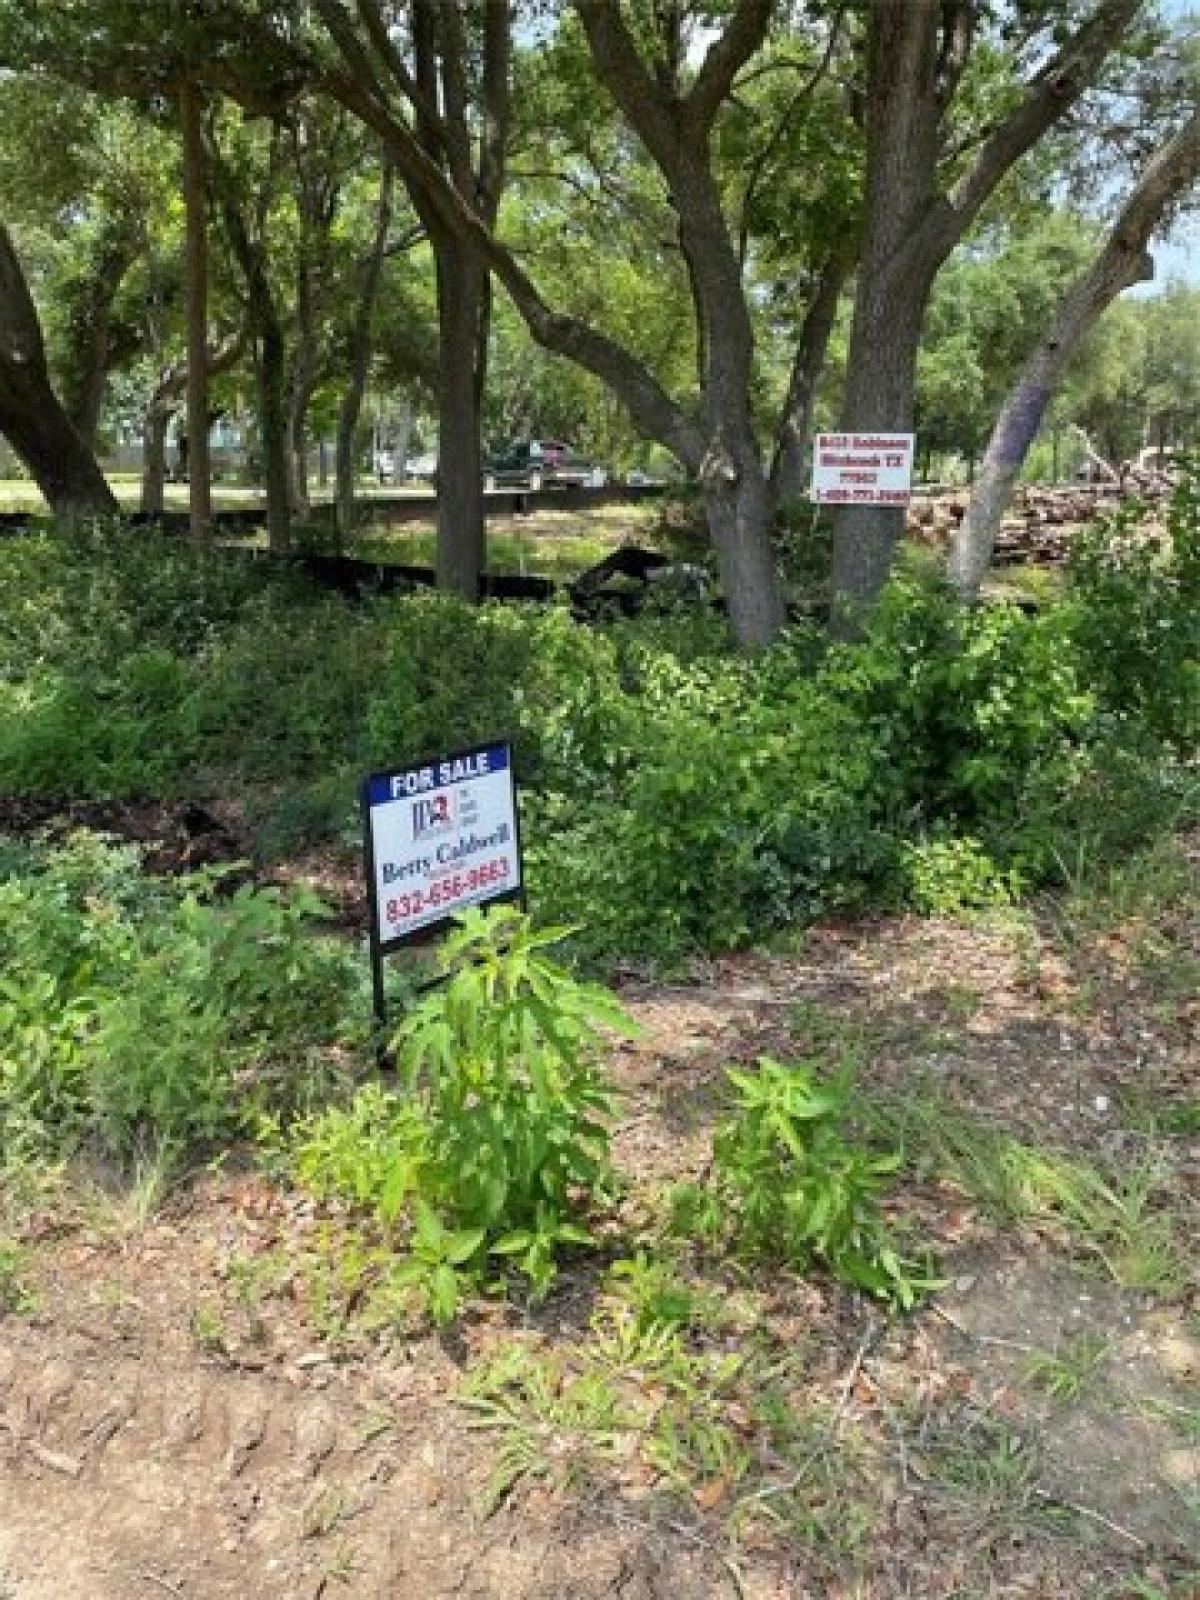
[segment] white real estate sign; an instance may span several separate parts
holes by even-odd
[[[448,922],[458,910],[518,895],[522,884],[520,841],[511,747],[498,743],[370,777],[364,785],[369,880],[376,941],[381,952],[395,947],[413,934]]]
[[[819,434],[814,441],[810,498],[817,504],[849,504],[887,506],[906,506],[910,501],[915,439],[914,434]]]

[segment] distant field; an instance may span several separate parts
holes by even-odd
[[[488,519],[488,568],[495,573],[539,575],[562,581],[569,580],[625,543],[653,544],[659,512],[655,505],[643,503],[568,510],[541,510],[529,515],[493,516]],[[350,553],[364,558],[388,562],[433,565],[436,538],[432,526],[407,524],[372,527],[353,543]],[[46,506],[30,482],[0,479],[0,511],[42,511]],[[217,485],[213,493],[216,509],[246,508],[263,502],[257,490]],[[139,484],[120,478],[110,480],[121,505],[132,508],[138,504]],[[396,493],[433,495],[427,487],[406,485],[402,489],[370,487],[358,491],[361,498],[381,498]],[[172,485],[167,488],[167,509],[187,510],[187,487]],[[238,543],[257,542],[253,536]],[[314,490],[314,504],[322,497]]]
[[[488,519],[488,567],[492,572],[530,574],[563,580],[572,578],[625,543],[652,543],[658,512],[653,505],[611,505],[585,510],[558,511],[542,510],[533,515],[496,517]],[[433,528],[403,525],[391,529],[375,527],[354,543],[353,553],[368,559],[415,564],[433,564],[435,539]]]
[[[0,479],[0,511],[43,511],[46,503],[34,484],[24,479]],[[212,490],[216,509],[243,507],[266,503],[262,490],[217,482]],[[363,499],[385,498],[396,494],[433,497],[433,489],[426,484],[380,485],[372,482],[358,486],[357,494]],[[126,475],[114,475],[108,480],[118,501],[123,507],[135,509],[140,501],[140,480]],[[171,484],[166,487],[165,502],[168,509],[187,510],[188,486]],[[313,485],[311,493],[314,503],[331,500],[333,491]]]

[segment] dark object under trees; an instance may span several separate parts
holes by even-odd
[[[91,451],[81,438],[51,387],[47,370],[44,341],[30,292],[7,229],[0,223],[0,430],[31,474],[56,517],[65,520],[117,514],[117,503]]]

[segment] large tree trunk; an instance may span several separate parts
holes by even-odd
[[[928,289],[916,286],[895,297],[878,296],[871,305],[870,290],[860,290],[856,319],[856,336],[851,347],[842,431],[862,435],[913,431],[916,362]],[[832,583],[835,633],[851,637],[860,630],[866,613],[888,580],[896,549],[904,533],[906,515],[903,506],[842,506],[835,513]]]
[[[1026,362],[992,432],[968,510],[956,536],[951,561],[952,580],[965,599],[974,596],[991,564],[997,532],[1015,483],[1065,369],[1098,317],[1124,289],[1153,276],[1153,265],[1145,247],[1167,208],[1200,180],[1200,110],[1151,160],[1124,204],[1101,253],[1070,291]]]
[[[207,331],[209,275],[208,246],[208,163],[199,95],[193,86],[185,85],[179,94],[183,145],[183,182],[186,220],[185,279],[188,366],[187,383],[187,418],[190,530],[193,538],[204,541],[211,533],[211,470],[209,440],[209,399]]]
[[[732,629],[740,644],[758,649],[771,643],[786,623],[786,612],[770,534],[771,498],[768,485],[759,463],[746,461],[735,481],[722,485],[713,482],[705,494],[706,517],[717,560]]]
[[[339,545],[343,544],[352,531],[354,519],[354,495],[358,458],[357,445],[360,419],[372,353],[372,327],[392,219],[394,188],[394,169],[389,161],[382,168],[376,227],[372,248],[364,266],[358,302],[350,335],[348,376],[338,419],[335,476],[335,513]]]
[[[1079,100],[1141,8],[1138,0],[1100,0],[1031,77],[1007,115],[995,123],[948,194],[938,188],[942,125],[972,56],[977,6],[938,0],[874,0],[869,9],[867,53],[865,221],[842,428],[849,433],[910,432],[913,424],[916,356],[928,297],[938,270],[1012,166]],[[887,579],[905,521],[902,508],[848,506],[836,512],[834,539],[834,628],[843,633],[857,632]]]
[[[939,25],[943,9],[941,0],[878,0],[871,17],[867,66],[867,174],[864,241],[858,272],[841,431],[857,434],[911,431],[914,417],[916,360],[927,300],[939,259],[922,238],[921,226],[935,209],[940,103],[937,88]],[[905,522],[903,507],[845,506],[834,514],[833,582],[834,630],[851,635],[886,581]]]
[[[481,448],[481,400],[485,378],[491,301],[488,272],[481,255],[471,243],[443,234],[435,238],[440,349],[438,392],[438,475],[437,586],[473,601],[479,599],[485,554]]]
[[[93,455],[76,431],[50,385],[41,330],[30,292],[6,228],[0,223],[0,430],[31,474],[55,515],[67,521],[90,515],[116,515],[119,507]]]

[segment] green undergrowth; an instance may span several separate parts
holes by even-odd
[[[170,883],[141,874],[138,853],[81,833],[59,847],[0,846],[0,1167],[18,1172],[23,1164],[88,1151],[129,1168],[150,1156],[169,1165],[251,1130],[260,1116],[296,1109],[336,1081],[342,1047],[367,1037],[366,1009],[359,966],[343,943],[318,935],[313,923],[322,908],[312,896],[228,885],[217,872]]]
[[[395,1038],[397,1086],[364,1086],[348,1104],[325,1109],[300,1126],[292,1145],[296,1179],[324,1200],[341,1202],[374,1227],[363,1234],[369,1248],[399,1251],[399,1262],[386,1271],[386,1295],[409,1289],[435,1323],[450,1322],[468,1295],[503,1285],[515,1270],[535,1301],[551,1290],[563,1253],[597,1247],[620,1228],[620,1179],[609,1148],[616,1097],[600,1066],[604,1049],[629,1023],[606,991],[580,983],[547,954],[564,930],[534,931],[521,913],[504,909],[489,916],[471,913],[448,939],[441,958],[443,983],[413,1011]],[[674,1190],[662,1250],[693,1248],[755,1274],[821,1272],[892,1306],[908,1309],[934,1284],[926,1263],[910,1260],[880,1205],[900,1157],[864,1147],[851,1132],[853,1105],[850,1077],[819,1075],[810,1064],[762,1060],[755,1071],[729,1072],[728,1114],[713,1137],[710,1183]],[[649,1258],[640,1285],[650,1293],[659,1264]]]
[[[518,1269],[538,1297],[550,1289],[562,1249],[593,1244],[587,1218],[615,1182],[609,1152],[613,1094],[600,1065],[602,1040],[630,1027],[609,991],[581,983],[547,957],[547,949],[562,940],[561,930],[535,931],[519,912],[503,907],[489,916],[469,911],[438,953],[442,983],[408,1015],[394,1041],[399,1082],[393,1094],[369,1085],[345,1108],[327,1109],[300,1128],[295,1149],[295,1175],[318,1195],[346,1198],[375,1219],[385,1240],[402,1244],[407,1255],[391,1275],[392,1288],[412,1287],[437,1323],[453,1320],[464,1291],[483,1282],[489,1265]]]
[[[0,792],[78,799],[237,795],[265,854],[286,854],[320,840],[354,841],[355,779],[365,770],[485,739],[511,737],[523,786],[531,889],[541,916],[575,925],[574,951],[592,960],[648,957],[664,963],[783,935],[823,913],[904,902],[933,913],[1006,905],[1038,886],[1102,873],[1126,851],[1198,814],[1195,756],[1200,722],[1200,500],[1191,484],[1178,490],[1164,537],[1142,537],[1126,513],[1079,540],[1062,594],[1031,615],[1010,604],[963,609],[917,561],[899,574],[863,643],[831,646],[816,629],[799,625],[760,657],[734,654],[720,616],[678,604],[634,620],[583,628],[562,609],[492,605],[477,608],[429,594],[350,605],[267,562],[224,551],[202,553],[129,532],[8,540],[0,552]]]

